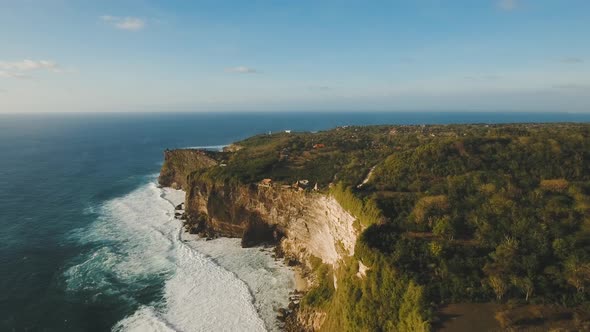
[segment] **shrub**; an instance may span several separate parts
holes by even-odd
[[[422,223],[427,220],[429,216],[445,213],[449,208],[449,202],[447,196],[443,195],[438,195],[434,196],[427,196],[420,198],[416,204],[412,213],[417,223]]]

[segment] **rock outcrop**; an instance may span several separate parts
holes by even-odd
[[[188,222],[199,225],[200,230],[213,235],[231,237],[241,237],[243,246],[252,246],[264,243],[280,244],[283,252],[304,263],[311,256],[319,258],[325,263],[335,264],[343,255],[353,255],[356,233],[353,224],[354,218],[341,207],[333,198],[320,193],[304,192],[276,187],[258,186],[254,184],[247,185],[216,181],[202,178],[197,171],[217,166],[217,162],[210,154],[197,150],[186,149],[182,150],[166,150],[165,161],[158,180],[161,185],[175,187],[186,191],[186,199],[184,205]]]
[[[164,153],[164,163],[160,171],[159,180],[160,185],[177,189],[187,189],[187,183],[186,183],[188,176],[191,172],[217,165],[218,162],[210,156],[208,152],[194,149],[181,149],[177,150],[166,150]]]
[[[195,150],[175,150],[165,152],[165,161],[159,179],[160,185],[181,188],[187,192],[184,205],[187,229],[193,233],[199,233],[207,237],[223,236],[241,238],[244,248],[264,244],[276,245],[278,253],[284,255],[288,262],[301,262],[303,270],[312,270],[314,260],[320,259],[324,263],[335,265],[345,256],[353,255],[357,232],[353,225],[355,218],[343,209],[333,197],[318,192],[304,192],[278,186],[259,186],[255,184],[239,184],[228,181],[218,181],[203,177],[199,171],[212,167],[219,167],[215,159],[209,155]],[[298,319],[300,324],[310,330],[316,330],[324,319],[325,314],[316,312],[300,312]]]
[[[241,237],[243,246],[253,246],[263,243],[280,244],[282,251],[288,256],[296,259],[301,262],[307,262],[311,256],[319,258],[325,263],[335,264],[343,255],[353,255],[356,238],[356,232],[353,226],[354,218],[348,213],[331,197],[318,193],[308,193],[287,189],[279,189],[272,187],[258,187],[254,185],[235,185],[214,183],[192,179],[192,185],[187,193],[185,205],[189,218],[207,215],[206,229],[220,236]]]

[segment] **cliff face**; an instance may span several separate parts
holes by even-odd
[[[192,179],[186,197],[185,206],[188,220],[196,232],[229,237],[242,237],[242,246],[247,247],[263,243],[277,243],[284,235],[284,224],[269,218],[264,207],[272,202],[273,198],[264,195],[254,186],[242,186]]]
[[[186,191],[185,209],[189,231],[209,236],[241,237],[244,248],[264,243],[277,245],[278,250],[290,261],[294,260],[301,263],[304,271],[313,269],[313,261],[319,259],[324,263],[338,265],[342,257],[353,255],[357,232],[353,226],[354,218],[340,206],[334,198],[320,193],[309,193],[283,188],[260,186],[255,184],[245,185],[204,179],[194,172],[205,168],[220,167],[214,159],[207,155],[194,150],[165,151],[165,161],[159,179],[160,185],[181,188]],[[307,310],[297,313],[298,329],[318,330],[326,317],[325,313]]]
[[[180,187],[187,192],[185,205],[188,221],[195,232],[232,237],[241,237],[243,246],[252,246],[263,243],[277,243],[287,256],[308,265],[311,256],[319,258],[325,263],[336,264],[341,257],[353,254],[356,234],[353,224],[354,218],[348,213],[332,198],[323,194],[302,192],[289,189],[252,185],[240,185],[201,179],[197,176],[188,176],[193,172],[203,168],[218,167],[214,159],[195,150],[176,150],[165,152],[166,159],[159,178],[160,185]]]
[[[200,215],[200,228],[210,230],[222,236],[241,237],[243,246],[253,246],[263,242],[280,244],[282,251],[288,256],[306,263],[311,256],[319,257],[324,263],[335,264],[343,255],[353,255],[356,233],[353,226],[354,218],[340,207],[334,199],[321,194],[304,193],[288,189],[278,189],[266,187],[200,183],[197,179],[186,195],[186,210],[190,219]]]

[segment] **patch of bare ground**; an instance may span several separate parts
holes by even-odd
[[[558,331],[562,332],[585,331],[590,331],[590,311],[577,308],[568,308],[552,305],[517,305],[486,303],[459,303],[443,306],[438,312],[439,321],[432,327],[439,332],[470,332],[474,331],[489,332],[504,331],[517,332]]]
[[[471,332],[476,331],[481,332],[504,331],[501,326],[495,318],[495,314],[501,307],[501,305],[492,303],[458,303],[456,304],[450,304],[443,307],[439,310],[438,315],[441,321],[433,326],[435,331],[444,332]]]
[[[535,332],[538,331],[590,331],[590,311],[577,308],[568,308],[552,305],[520,305],[508,307],[506,306],[494,315],[503,328],[509,331]]]

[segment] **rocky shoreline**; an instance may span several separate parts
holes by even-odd
[[[301,301],[307,290],[309,285],[313,280],[309,277],[310,273],[303,271],[304,267],[299,261],[285,257],[279,245],[272,245],[273,251],[271,255],[276,261],[281,261],[291,268],[295,274],[295,288],[289,294],[289,303],[286,307],[278,308],[276,318],[282,325],[283,330],[290,332],[303,331],[308,329],[301,324],[297,318]],[[184,202],[175,206],[174,218],[182,222],[183,226],[183,231],[188,234],[196,234],[207,241],[220,237],[221,236],[211,231],[201,231],[188,221],[187,215],[184,211]]]
[[[296,320],[292,319],[295,311],[298,307],[307,287],[307,281],[302,275],[301,269],[299,263],[295,261],[286,259],[276,245],[261,245],[259,251],[271,257],[275,262],[279,262],[280,264],[289,268],[294,273],[294,288],[288,294],[289,301],[287,305],[279,308],[275,311],[275,318],[277,326],[282,330],[297,331],[302,331],[301,327],[296,325]],[[183,224],[179,235],[182,242],[190,242],[195,241],[195,237],[207,241],[211,241],[217,239],[226,238],[211,231],[204,233],[191,232],[191,225],[188,221],[188,217],[184,210],[184,203],[180,203],[174,207],[174,218]],[[218,264],[216,255],[209,253],[212,257]],[[252,289],[251,291],[252,296],[257,300]],[[197,248],[200,253],[203,247]],[[230,272],[236,273],[231,267]]]
[[[306,311],[300,309],[301,300],[309,286],[315,283],[312,272],[315,261],[336,265],[342,258],[353,254],[357,233],[353,226],[354,218],[339,205],[333,198],[320,193],[312,193],[255,185],[239,185],[202,179],[194,175],[195,171],[218,166],[219,162],[213,158],[212,153],[192,150],[166,150],[165,161],[159,179],[160,185],[168,187],[181,188],[186,192],[185,202],[176,206],[175,217],[183,222],[183,228],[187,233],[196,234],[208,240],[223,237],[241,238],[243,248],[262,245],[274,247],[274,259],[283,260],[286,265],[293,267],[296,272],[299,285],[290,293],[288,306],[277,310],[277,319],[284,323],[284,331],[313,331],[320,327],[326,314]]]

